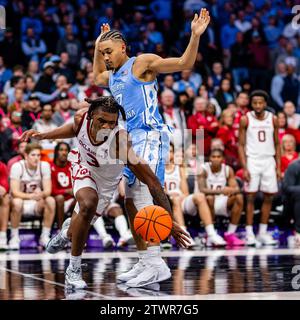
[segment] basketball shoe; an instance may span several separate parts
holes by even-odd
[[[10,250],[19,250],[20,248],[20,239],[18,235],[16,235],[12,237],[9,241],[8,246]]]
[[[145,270],[146,266],[145,261],[142,259],[140,259],[133,267],[132,269],[126,272],[121,274],[116,277],[117,281],[122,282],[126,282],[134,278],[135,278]]]
[[[83,289],[87,287],[87,286],[86,282],[82,279],[82,271],[81,267],[75,268],[68,266],[68,267],[65,274],[65,284],[67,287],[71,287],[75,289]]]
[[[170,278],[171,277],[171,273],[169,267],[168,267],[163,259],[159,259],[162,261],[158,264],[152,264],[148,263],[145,269],[136,277],[126,282],[127,287],[133,287],[135,288],[147,286],[156,283],[161,282]]]
[[[127,230],[125,234],[121,237],[120,236],[119,240],[117,244],[117,247],[123,247],[127,245],[133,245],[135,243],[131,232],[129,231],[131,230]]]
[[[107,234],[102,240],[103,245],[104,249],[108,249],[114,247],[115,245],[115,243],[111,235]]]
[[[69,218],[65,220],[59,233],[52,238],[50,240],[47,244],[46,247],[46,251],[52,254],[56,253],[64,249],[64,248],[69,241],[69,239],[68,239],[63,236],[63,232],[69,228],[71,222],[71,218]]]
[[[219,247],[226,246],[227,243],[226,242],[221,236],[216,233],[215,233],[212,235],[207,237],[206,246],[211,247]]]
[[[273,239],[273,238],[269,233],[266,233],[262,234],[258,234],[257,237],[257,241],[258,241],[263,245],[275,245],[279,242],[277,240]]]

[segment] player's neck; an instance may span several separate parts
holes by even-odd
[[[120,64],[114,71],[115,72],[117,72],[129,59],[130,58],[126,55],[123,60],[122,60]]]
[[[37,165],[33,165],[31,164],[27,161],[24,163],[26,163],[26,167],[30,170],[37,170],[38,165],[37,167]]]
[[[67,165],[67,161],[62,161],[58,159],[57,158],[55,165],[56,163],[56,166],[64,168],[62,167],[65,167]]]
[[[174,163],[169,163],[167,164],[166,165],[166,170],[171,171],[174,169],[175,165]]]
[[[211,163],[211,171],[214,173],[220,172],[222,167],[221,165],[219,166],[213,166]]]
[[[265,110],[263,111],[262,112],[258,114],[255,112],[254,113],[256,118],[261,120],[265,118]]]

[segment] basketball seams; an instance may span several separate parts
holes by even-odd
[[[173,229],[168,226],[160,222],[155,222],[155,223],[165,227],[165,228],[169,228],[167,229],[171,230]],[[154,222],[154,220],[143,218],[145,217],[136,217],[136,219],[143,219],[147,221]]]
[[[146,223],[148,219],[147,216],[148,214],[146,210],[145,209],[144,207],[143,209],[145,213],[146,217],[147,218],[143,217],[136,217],[135,215],[135,219],[140,218],[138,219],[143,218],[144,220],[144,222],[135,230],[136,234],[138,230]]]
[[[150,225],[150,221],[153,221],[152,218],[157,208],[156,207],[153,211],[151,216],[149,220],[150,220],[148,224],[147,230],[145,235],[145,239],[149,238],[148,237],[148,234]]]

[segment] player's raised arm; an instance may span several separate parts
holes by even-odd
[[[240,121],[239,134],[239,138],[238,151],[240,163],[243,169],[243,174],[245,181],[249,182],[250,180],[250,174],[247,167],[247,162],[245,149],[246,145],[246,136],[247,124],[247,120],[246,116],[242,116]]]
[[[179,225],[174,219],[170,203],[158,179],[147,163],[147,162],[137,156],[134,151],[128,138],[128,133],[124,130],[119,131],[117,139],[117,158],[123,161],[130,169],[139,180],[148,186],[150,192],[156,204],[164,208],[171,214],[173,222],[172,235],[178,244],[182,247],[186,248],[190,242],[189,240],[189,236]]]
[[[101,27],[101,32],[99,36],[96,40],[95,45],[94,55],[93,64],[93,70],[94,80],[97,85],[102,86],[108,86],[108,82],[109,74],[106,67],[103,56],[100,50],[99,49],[99,43],[103,34],[109,31],[110,31],[110,26],[107,24],[103,24]]]
[[[23,141],[27,141],[31,138],[38,139],[36,140],[53,139],[64,139],[71,138],[75,137],[77,129],[79,126],[84,113],[88,110],[86,108],[78,111],[77,112],[74,117],[74,122],[72,123],[66,124],[50,131],[49,132],[41,133],[35,130],[31,129],[26,131],[21,135],[20,140]]]
[[[176,72],[192,68],[195,62],[198,50],[199,45],[200,37],[204,32],[209,24],[210,20],[209,12],[205,9],[201,9],[199,16],[196,13],[194,17],[191,24],[191,35],[189,43],[185,51],[181,57],[175,58],[165,58],[165,59],[153,54],[143,54],[137,57],[136,63],[137,67],[140,63],[145,69],[145,71],[149,70],[155,73],[165,73]]]

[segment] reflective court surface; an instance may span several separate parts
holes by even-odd
[[[10,252],[0,254],[0,300],[43,300],[47,299],[54,300],[68,299],[77,300],[90,299],[94,300],[127,299],[231,299],[300,299],[300,249],[268,248],[247,248],[234,250],[201,250],[163,251],[162,254],[172,271],[172,278],[161,283],[142,288],[129,288],[124,284],[116,284],[116,277],[119,273],[129,270],[137,261],[136,253],[128,251],[118,252],[86,252],[83,256],[83,275],[88,285],[87,290],[71,291],[64,286],[64,271],[68,264],[69,255],[66,251],[53,255],[46,253],[34,253],[26,252],[22,253]]]

